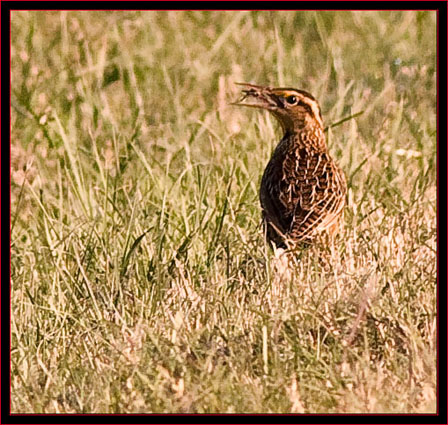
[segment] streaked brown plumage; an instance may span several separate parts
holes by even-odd
[[[270,111],[282,125],[284,136],[276,147],[263,175],[259,192],[267,239],[278,247],[285,247],[291,243],[312,243],[320,235],[326,233],[333,235],[338,228],[345,204],[346,182],[344,174],[328,153],[320,108],[313,96],[305,91],[289,88],[272,88],[243,83],[238,84],[245,86],[242,99],[233,104],[264,109]]]

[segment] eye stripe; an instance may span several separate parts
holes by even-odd
[[[298,105],[299,105],[305,108],[307,111],[308,112],[312,114],[313,113],[312,110],[311,106],[307,103],[300,99],[299,98]]]

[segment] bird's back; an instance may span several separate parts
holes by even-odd
[[[332,232],[337,224],[345,204],[346,185],[345,176],[326,150],[317,150],[298,142],[295,135],[286,135],[276,148],[263,174],[260,189],[260,199],[266,228],[267,238],[278,246],[284,246],[284,238],[290,239],[295,242],[312,242],[321,233],[327,231]]]

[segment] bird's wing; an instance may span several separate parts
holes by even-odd
[[[345,203],[346,184],[344,174],[326,152],[306,152],[303,148],[286,157],[283,163],[283,178],[280,185],[280,200],[291,212],[291,221],[287,235],[293,239],[302,241],[311,240],[318,234],[335,224],[340,216]]]

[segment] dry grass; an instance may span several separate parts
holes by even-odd
[[[234,12],[12,12],[12,244],[11,248],[12,298],[12,412],[161,412],[428,413],[436,410],[436,155],[435,12]],[[333,247],[318,246],[289,255],[271,252],[263,241],[257,192],[260,176],[280,133],[270,116],[227,106],[235,97],[237,80],[309,89],[320,101],[327,125],[362,109],[364,114],[328,131],[331,151],[348,176],[349,188],[344,230]]]

